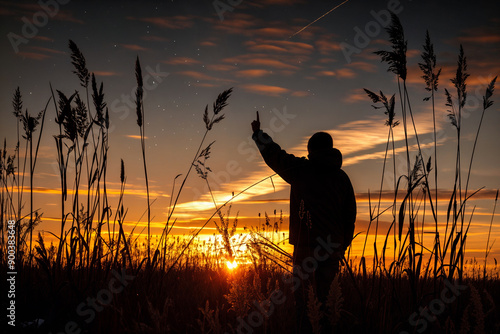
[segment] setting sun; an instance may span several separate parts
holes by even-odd
[[[228,260],[229,261],[226,261],[227,268],[230,270],[232,270],[236,269],[238,265],[236,261],[237,260],[233,260],[232,262]]]

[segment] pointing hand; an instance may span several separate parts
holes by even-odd
[[[251,124],[253,133],[254,133],[260,130],[260,124],[259,113],[257,110],[256,115],[257,119],[252,122]]]

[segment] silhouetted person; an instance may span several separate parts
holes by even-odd
[[[339,270],[339,263],[352,240],[356,215],[356,204],[354,192],[349,178],[342,168],[342,156],[340,151],[333,147],[332,137],[326,132],[315,133],[308,141],[308,158],[295,156],[286,152],[260,129],[259,113],[256,120],[252,122],[253,137],[266,164],[291,185],[290,198],[289,241],[294,247],[293,259],[294,269],[294,287],[299,287],[294,291],[297,314],[298,333],[307,333],[312,331],[307,315],[307,298],[308,286],[312,284],[320,301],[324,308],[331,283]],[[328,331],[328,323],[322,323],[324,329]]]

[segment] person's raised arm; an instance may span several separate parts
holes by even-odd
[[[252,138],[255,142],[266,164],[283,178],[288,183],[292,182],[294,175],[299,172],[299,168],[306,159],[298,158],[291,154],[289,154],[276,143],[272,139],[269,135],[261,130],[260,125],[261,127],[259,113],[257,110],[256,115],[256,120],[252,121],[251,125],[253,133]]]

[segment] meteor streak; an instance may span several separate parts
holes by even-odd
[[[330,13],[344,4],[350,0],[345,0],[345,1],[336,6],[318,18],[301,29],[293,34],[288,38],[290,39],[303,31],[313,24],[315,23]]]

